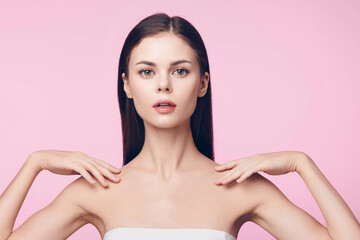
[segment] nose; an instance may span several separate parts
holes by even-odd
[[[163,78],[162,78],[158,81],[157,92],[172,92],[172,89],[170,81],[165,77]]]

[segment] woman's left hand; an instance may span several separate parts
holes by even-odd
[[[298,160],[306,154],[302,152],[296,151],[282,151],[278,152],[275,152],[258,154],[248,157],[237,159],[215,167],[215,170],[218,171],[231,170],[219,179],[215,180],[215,184],[226,184],[235,180],[238,184],[243,181],[254,173],[261,171],[271,175],[278,175],[285,174],[289,172],[293,172],[297,170]]]

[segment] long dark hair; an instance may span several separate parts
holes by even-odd
[[[200,75],[202,78],[207,71],[210,76],[209,64],[206,49],[201,36],[191,23],[184,19],[178,16],[170,17],[164,13],[156,13],[140,21],[131,31],[128,35],[124,43],[120,56],[118,72],[118,99],[121,117],[122,126],[123,148],[123,166],[128,163],[139,154],[143,146],[145,138],[145,132],[143,120],[136,111],[133,100],[128,98],[123,88],[124,84],[122,78],[122,73],[124,73],[128,80],[128,66],[130,54],[132,50],[143,38],[151,36],[161,32],[172,32],[187,42],[194,49],[200,68]],[[209,78],[208,88],[206,94],[202,97],[198,97],[196,108],[191,117],[191,129],[194,142],[199,152],[214,161],[213,138],[213,129],[211,91],[211,82]]]

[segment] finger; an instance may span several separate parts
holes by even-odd
[[[100,183],[105,187],[109,186],[108,185],[107,181],[105,179],[102,175],[98,168],[92,163],[90,162],[85,162],[84,164],[86,169],[89,170],[92,175],[96,177],[96,178],[99,182]]]
[[[244,171],[243,174],[241,174],[240,178],[235,181],[238,183],[240,183],[247,179],[248,177],[257,172],[261,170],[262,169],[262,165],[260,164],[255,164],[253,165]]]
[[[237,179],[236,182],[239,183],[243,182],[245,180],[250,176],[255,173],[254,171],[250,170],[246,171],[240,176],[241,177]]]
[[[237,163],[236,161],[233,161],[217,166],[214,167],[216,171],[221,171],[233,168],[234,167],[238,164]]]
[[[122,170],[121,169],[111,165],[108,163],[104,161],[91,157],[91,159],[92,159],[99,164],[107,168],[111,171],[118,173]]]
[[[219,181],[216,181],[222,184],[228,184],[228,183],[233,181],[238,178],[247,170],[253,168],[256,163],[252,162],[245,162],[247,163],[243,163],[240,167],[239,165],[237,166],[233,169],[235,171],[232,171],[219,179]]]
[[[119,182],[120,180],[121,179],[117,177],[114,173],[110,172],[110,170],[100,164],[96,162],[94,162],[94,163],[101,173],[105,176],[110,180],[114,181],[115,182]]]
[[[237,168],[237,167],[232,170],[234,171],[232,171],[223,177],[218,180],[217,182],[221,183],[222,184],[227,184],[231,182],[237,178],[239,178],[241,174],[244,171],[240,168]]]
[[[75,171],[84,177],[89,183],[94,184],[95,182],[94,178],[83,168],[81,167],[75,167],[74,170]]]
[[[223,180],[227,179],[231,176],[233,175],[234,171],[231,171],[229,172],[223,176],[216,180],[216,182],[221,183],[222,183]]]
[[[224,185],[229,183],[236,179],[238,176],[232,175],[224,179],[218,180],[216,180],[217,185],[218,184],[222,184]]]
[[[236,166],[232,169],[236,171],[240,170],[244,170],[242,172],[250,166],[255,164],[255,163],[247,158],[245,159],[244,157],[243,161],[239,161],[239,160],[235,163],[237,163],[237,166]],[[220,182],[225,179],[229,177],[231,174],[232,176],[233,171],[231,171],[229,172],[221,177],[221,178],[218,179],[218,182]]]

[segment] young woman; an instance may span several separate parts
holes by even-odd
[[[78,152],[49,150],[37,151],[30,155],[17,175],[0,197],[0,239],[64,239],[89,222],[96,227],[104,240],[127,239],[137,240],[150,239],[173,239],[234,240],[242,225],[249,220],[256,223],[278,239],[342,239],[360,239],[360,228],[359,223],[345,202],[324,176],[310,157],[301,151],[290,151],[256,154],[220,165],[214,161],[213,148],[210,71],[206,49],[200,35],[190,23],[181,17],[173,17],[160,13],[147,17],[134,27],[126,39],[121,53],[119,65],[118,93],[123,133],[123,167],[118,169],[105,162]],[[38,173],[44,169],[57,174],[82,174],[70,184],[47,206],[35,213],[13,232],[13,227],[17,214],[31,185]],[[328,227],[322,225],[306,212],[291,203],[274,184],[259,174],[258,170],[273,175],[297,172],[311,191],[325,218]],[[100,183],[95,185],[94,177]]]

